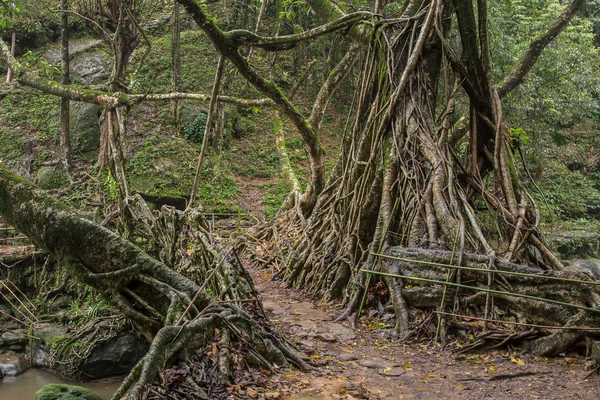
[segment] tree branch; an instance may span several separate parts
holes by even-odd
[[[264,37],[247,30],[234,30],[227,33],[227,35],[237,46],[244,45],[250,45],[272,51],[286,50],[291,48],[302,42],[317,38],[326,34],[350,27],[362,21],[365,21],[373,17],[373,13],[362,11],[346,15],[317,27],[297,34],[272,37]]]
[[[570,4],[550,27],[544,32],[533,39],[529,45],[528,49],[522,56],[511,72],[500,84],[497,91],[501,99],[523,82],[524,78],[531,70],[544,49],[549,44],[562,32],[572,19],[586,0],[572,0]]]

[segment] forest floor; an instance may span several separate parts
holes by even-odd
[[[258,290],[262,295],[263,304],[272,323],[302,350],[318,367],[308,373],[296,371],[285,372],[277,376],[265,378],[261,387],[238,388],[238,392],[251,398],[308,400],[346,399],[503,399],[507,398],[536,399],[597,399],[600,392],[600,376],[585,370],[585,358],[575,353],[553,358],[546,358],[507,349],[464,354],[439,349],[428,341],[399,341],[389,339],[379,327],[384,324],[375,320],[363,323],[355,330],[350,329],[347,324],[334,322],[335,307],[315,305],[300,293],[286,288],[282,283],[272,281],[270,272],[250,268]]]

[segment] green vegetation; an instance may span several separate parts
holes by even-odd
[[[191,124],[183,128],[184,138],[192,142],[197,144],[202,143],[203,138],[205,133],[207,118],[207,113],[201,111]]]
[[[14,131],[3,126],[0,130],[0,160],[1,160],[11,166],[18,164],[23,153],[25,145],[22,137]]]
[[[263,210],[266,220],[271,219],[277,212],[281,206],[281,205],[289,193],[291,189],[287,183],[283,181],[279,181],[279,182],[266,185],[263,187],[265,195],[263,199]]]

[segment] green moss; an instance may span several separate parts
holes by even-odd
[[[5,97],[2,101],[2,107],[0,107],[0,118],[4,120],[4,126],[17,127],[31,133],[39,143],[44,143],[50,141],[57,142],[60,132],[59,105],[59,101],[55,96],[44,94],[34,89],[25,88],[16,95],[12,95]]]
[[[18,135],[11,130],[4,128],[0,128],[0,160],[4,161],[9,165],[13,165],[17,163],[20,156],[23,154],[25,146],[23,139]]]
[[[100,400],[102,399],[88,389],[78,386],[62,384],[47,384],[37,391],[35,399],[38,400]]]

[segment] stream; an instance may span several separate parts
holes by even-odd
[[[65,380],[55,376],[50,373],[40,369],[30,369],[15,377],[3,377],[0,383],[0,399],[27,400],[31,400],[35,399],[35,392],[46,384],[53,383],[61,383],[81,386],[89,389],[104,400],[108,400],[118,389],[120,382],[105,382],[81,383]]]

